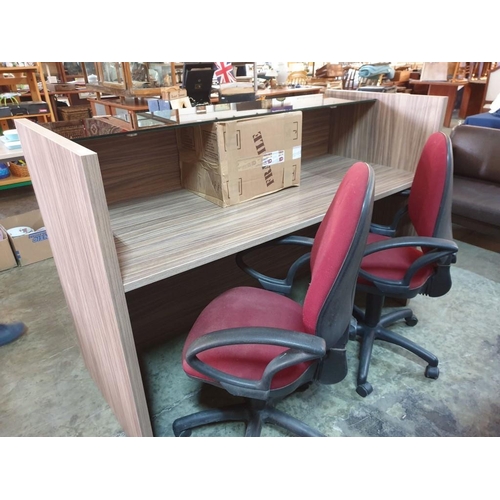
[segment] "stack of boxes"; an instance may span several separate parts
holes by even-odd
[[[23,214],[8,217],[0,220],[0,271],[19,266],[27,265],[53,257],[47,234],[40,211],[34,210]],[[33,231],[16,236],[9,235],[7,231],[15,228],[28,228]]]

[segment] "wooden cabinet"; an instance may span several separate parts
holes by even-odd
[[[5,89],[4,92],[22,93],[22,91],[29,91],[31,101],[46,101],[49,111],[45,113],[24,115],[8,116],[0,117],[0,126],[1,130],[7,130],[14,127],[13,121],[20,118],[33,118],[41,122],[45,122],[54,121],[55,119],[41,65],[41,63],[36,63],[36,65],[27,67],[0,67],[0,88]],[[27,87],[22,90],[22,86]]]
[[[132,130],[136,130],[139,128],[138,124],[137,113],[148,111],[148,104],[146,100],[142,98],[138,98],[122,97],[118,98],[112,97],[106,97],[89,98],[88,100],[90,104],[93,116],[109,115],[121,121],[121,126],[125,129]]]
[[[22,177],[18,177],[11,174],[8,178],[0,179],[0,190],[3,190],[32,184],[29,176]],[[0,142],[0,163],[4,163],[7,164],[11,161],[24,159],[23,153],[22,149],[16,149],[10,150],[6,148],[2,142]]]
[[[94,380],[128,436],[152,436],[153,430],[139,360],[141,346],[165,336],[187,332],[194,319],[214,294],[248,278],[244,273],[234,273],[234,254],[281,236],[308,228],[321,221],[345,172],[357,159],[372,164],[376,174],[375,199],[379,200],[410,187],[422,146],[430,134],[440,129],[446,105],[445,97],[382,93],[330,91],[323,104],[303,109],[301,185],[231,207],[223,208],[181,188],[175,126],[117,135],[69,141],[25,119],[17,124],[26,159],[30,165],[34,189],[48,232],[57,269],[69,308],[73,316],[83,358]]]
[[[126,97],[136,97],[159,96],[161,93],[161,88],[176,85],[176,70],[175,63],[171,62],[96,62],[97,78],[97,83],[90,82],[89,88],[97,92]]]

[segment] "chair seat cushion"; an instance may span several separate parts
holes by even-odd
[[[182,354],[183,369],[189,376],[207,381],[215,382],[190,367],[186,361],[185,356],[188,348],[194,340],[207,333],[230,328],[245,327],[270,327],[305,332],[302,316],[302,308],[298,303],[287,297],[263,289],[251,287],[236,287],[222,294],[215,299],[202,311],[187,337]],[[217,369],[235,376],[256,380],[260,379],[267,364],[287,348],[277,346],[250,344],[218,347],[201,353],[198,358]],[[281,388],[293,382],[306,370],[310,363],[302,364],[283,370],[273,378],[272,389]]]
[[[361,269],[378,277],[385,278],[389,280],[397,281],[402,280],[410,265],[416,260],[424,254],[420,249],[413,247],[400,247],[377,252],[364,257],[361,265]],[[428,266],[421,269],[415,274],[411,280],[409,289],[413,291],[422,287],[433,273],[433,266]],[[385,240],[390,240],[390,237],[369,233],[367,244]],[[358,279],[358,284],[363,285],[373,285],[371,282],[360,276]]]

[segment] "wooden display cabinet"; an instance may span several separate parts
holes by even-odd
[[[89,88],[97,92],[125,97],[143,97],[160,95],[162,87],[168,87],[176,84],[176,74],[175,63],[171,62],[97,62],[96,67],[98,82],[90,84]]]

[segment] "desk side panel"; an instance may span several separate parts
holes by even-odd
[[[421,152],[426,141],[431,134],[441,129],[446,109],[447,98],[438,96],[415,95],[403,93],[384,93],[356,91],[326,90],[325,97],[343,98],[359,101],[371,99],[377,99],[376,106],[367,113],[360,109],[356,109],[351,117],[347,117],[347,111],[340,108],[334,112],[342,113],[332,124],[332,154],[351,157],[370,163],[380,164],[412,172],[415,171]]]
[[[354,106],[341,106],[331,109],[330,125],[329,151],[334,152],[341,152],[340,156],[352,158],[369,163],[374,163],[374,144],[375,138],[374,131],[377,127],[379,103],[371,101],[364,103],[360,100],[360,105]]]
[[[28,120],[21,119],[16,124],[30,172],[36,196],[47,230],[56,266],[69,309],[73,317],[83,358],[89,371],[128,436],[152,435],[152,431],[119,268],[106,204],[97,154]]]

